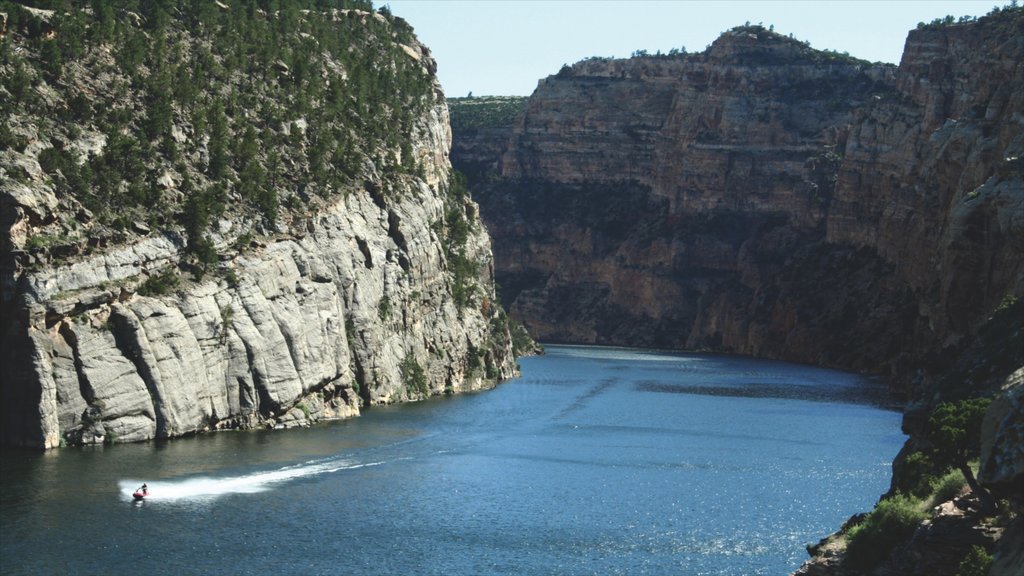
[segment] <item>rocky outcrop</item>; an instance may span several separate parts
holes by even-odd
[[[990,573],[994,576],[1008,576],[1021,573],[1024,569],[1024,517],[1019,514],[1019,505],[1024,499],[1024,368],[1019,368],[1006,380],[987,411],[981,434],[981,454],[979,470],[979,481],[997,497],[1018,504],[1018,516],[1006,529],[994,555],[994,563]]]
[[[999,496],[1003,498],[1024,497],[1021,493],[1024,482],[1024,366],[1013,373],[1006,381],[988,409],[982,429],[979,480]]]
[[[429,51],[408,37],[392,58],[410,58],[428,80],[425,103],[411,119],[407,134],[377,140],[349,127],[361,161],[333,185],[277,179],[282,189],[269,189],[286,200],[270,221],[255,214],[235,191],[247,189],[226,170],[226,201],[233,205],[206,232],[157,218],[132,224],[129,229],[104,228],[54,172],[38,169],[47,144],[32,144],[48,121],[24,107],[14,117],[21,142],[2,151],[0,166],[9,176],[2,191],[3,277],[0,368],[0,443],[38,448],[168,438],[223,428],[288,427],[358,415],[362,406],[407,401],[487,387],[517,372],[505,315],[495,301],[490,242],[471,199],[454,190],[448,180],[450,135],[447,108],[435,79]],[[202,163],[217,150],[204,138],[197,151],[168,170],[149,168],[151,173],[168,176],[166,202],[186,194],[188,181],[204,181],[211,171]],[[302,144],[299,154],[285,145],[274,152],[292,164],[288,175],[304,169],[305,134],[288,124],[275,137]],[[249,150],[250,173],[263,178],[273,168],[268,150]],[[347,18],[370,18],[368,13],[330,13],[322,26]],[[383,15],[374,15],[386,38],[401,36]],[[195,128],[183,121],[169,135]],[[240,117],[232,129],[251,133]],[[259,105],[276,110],[268,94]],[[212,259],[199,250],[209,242]],[[321,184],[316,195],[303,192]]]
[[[802,565],[793,576],[856,576],[862,574],[897,574],[909,576],[956,576],[961,573],[958,566],[972,548],[993,549],[1002,539],[1004,528],[990,524],[976,509],[977,503],[968,495],[960,495],[953,499],[934,506],[923,521],[913,530],[910,538],[896,547],[876,568],[867,571],[844,565],[843,558],[845,544],[843,535],[833,535],[813,547],[814,558]],[[847,533],[850,528],[863,521],[863,514],[850,519],[840,533]]]
[[[900,67],[872,64],[808,47],[758,26],[738,28],[724,34],[704,54],[586,60],[540,82],[496,162],[500,173],[478,178],[475,191],[495,243],[496,274],[509,310],[540,339],[728,351],[886,374],[896,391],[909,397],[946,370],[997,306],[1024,294],[1024,179],[1020,157],[1024,85],[1019,10],[1009,10],[977,21],[911,32]]]
[[[470,371],[466,359],[478,348],[499,378],[512,376],[512,358],[505,348],[487,348],[491,333],[490,318],[473,308],[459,309],[452,300],[445,259],[428,226],[442,210],[442,202],[420,183],[420,199],[391,207],[391,218],[403,222],[398,228],[389,224],[389,212],[377,207],[367,195],[355,195],[318,215],[301,236],[283,237],[226,262],[234,281],[221,278],[191,284],[171,296],[141,297],[134,288],[141,278],[122,276],[123,267],[110,265],[117,250],[56,269],[22,274],[19,319],[8,325],[9,366],[21,368],[6,385],[8,412],[6,441],[17,444],[55,446],[63,441],[132,441],[175,436],[213,428],[293,424],[358,414],[361,402],[385,403],[489,385],[485,370]],[[400,368],[410,358],[425,369],[425,389],[410,385]],[[11,417],[34,404],[39,417],[34,427],[15,427]],[[174,244],[165,240],[166,253],[135,265],[136,274],[175,257]],[[489,259],[487,238],[478,231],[475,257]],[[392,236],[398,230],[410,241],[400,250]],[[389,313],[381,313],[381,302],[388,302]]]

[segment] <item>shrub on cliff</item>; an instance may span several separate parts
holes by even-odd
[[[926,437],[932,446],[932,456],[939,464],[959,470],[972,490],[981,500],[984,508],[989,511],[994,510],[995,504],[990,494],[980,486],[968,461],[980,454],[980,438],[982,421],[992,399],[986,398],[973,398],[954,402],[942,402],[934,410],[929,418]]]
[[[180,279],[174,271],[168,271],[148,278],[139,288],[138,293],[143,296],[158,296],[170,293],[178,288],[180,284]]]
[[[962,473],[956,470],[949,470],[945,475],[934,480],[932,484],[933,488],[929,501],[930,505],[934,506],[953,499],[960,495],[966,484],[964,479]]]
[[[429,395],[429,388],[424,370],[414,356],[410,354],[404,358],[400,365],[400,370],[403,383],[408,391],[417,393],[425,397]]]
[[[848,541],[844,563],[845,568],[860,571],[868,571],[889,557],[895,546],[909,538],[913,533],[916,527],[927,516],[920,501],[911,497],[900,495],[880,502],[873,511],[866,516],[863,522],[851,528],[847,535]]]
[[[975,545],[959,565],[958,576],[985,576],[988,574],[993,562],[993,556],[988,553],[984,548]]]

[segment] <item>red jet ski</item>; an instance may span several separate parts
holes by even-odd
[[[143,484],[142,486],[133,493],[133,498],[136,500],[142,500],[150,495],[147,485]]]

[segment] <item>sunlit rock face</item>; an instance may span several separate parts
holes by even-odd
[[[408,401],[488,387],[517,373],[504,312],[496,303],[490,239],[478,220],[476,203],[449,183],[451,125],[433,59],[404,23],[377,13],[351,10],[292,14],[298,24],[330,31],[344,23],[363,34],[338,53],[310,52],[311,62],[323,68],[310,77],[336,83],[373,73],[408,72],[386,92],[351,95],[370,100],[360,114],[347,109],[344,126],[324,126],[311,119],[267,121],[240,107],[231,122],[236,135],[259,131],[273,147],[250,146],[248,171],[237,178],[226,168],[224,199],[232,208],[211,222],[201,238],[179,224],[198,195],[184,183],[206,182],[214,146],[191,119],[196,111],[176,102],[168,133],[180,155],[166,167],[159,151],[137,164],[154,175],[170,217],[157,218],[162,206],[147,206],[133,213],[152,220],[111,227],[86,208],[63,172],[51,166],[58,147],[81,166],[111,152],[92,124],[38,112],[83,97],[91,110],[100,106],[106,86],[95,86],[96,69],[120,75],[107,45],[87,45],[79,59],[65,64],[62,83],[53,84],[31,59],[21,64],[37,85],[39,101],[15,109],[0,157],[0,436],[0,443],[38,448],[170,438],[224,428],[289,427],[359,414],[361,406]],[[309,169],[313,130],[341,132],[348,146],[334,158],[351,159],[348,176],[323,182]],[[291,91],[278,90],[277,82],[292,82],[288,65],[280,61],[262,84],[247,84],[245,96],[264,110],[292,112]],[[241,194],[246,174],[263,177],[266,193],[282,201],[273,217],[257,213]],[[371,113],[399,114],[383,102],[396,94],[418,103],[408,121],[375,124]],[[178,19],[191,15],[176,12],[169,26],[177,55],[205,41]],[[365,50],[368,66],[388,63],[384,72],[343,67],[340,55]],[[40,44],[28,36],[36,27],[10,28],[11,41],[28,55]],[[128,82],[120,99],[135,105],[125,115],[146,113],[143,96]],[[210,98],[236,89],[237,74],[209,81]],[[199,264],[193,242],[208,239],[214,253]],[[83,141],[91,157],[73,155]],[[303,33],[303,43],[328,40]],[[130,181],[133,175],[117,171],[112,177]],[[96,14],[79,10],[72,14],[88,19]]]
[[[541,340],[720,350],[887,373],[895,389],[906,393],[949,365],[992,311],[1009,295],[1022,293],[1024,187],[1021,166],[1024,83],[1018,13],[910,33],[901,66],[874,64],[811,48],[757,26],[730,30],[701,54],[586,60],[542,80],[504,142],[493,174],[478,175],[475,192],[495,245],[496,275],[509,309]],[[474,171],[487,160],[474,157]]]

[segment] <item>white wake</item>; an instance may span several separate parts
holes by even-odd
[[[146,500],[168,501],[213,498],[225,495],[265,492],[275,486],[292,480],[344,470],[380,465],[385,462],[356,463],[345,461],[312,462],[284,467],[276,470],[229,477],[195,477],[162,481],[158,479],[124,479],[118,482],[119,489],[127,499],[132,499],[132,495],[145,481],[148,485],[149,493]]]

